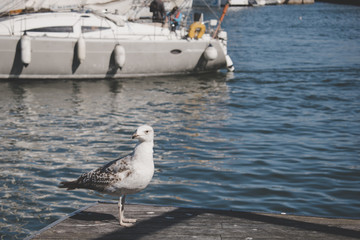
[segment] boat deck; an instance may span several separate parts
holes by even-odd
[[[125,206],[125,216],[131,218],[137,218],[138,222],[134,226],[126,228],[119,226],[117,203],[97,203],[74,212],[67,217],[52,224],[27,239],[154,239],[158,240],[165,239],[215,239],[219,240],[240,239],[252,240],[259,239],[324,239],[328,240],[355,239],[360,239],[360,219],[345,219],[299,216],[283,214],[252,213],[248,212],[191,208],[183,208],[167,206],[135,205],[130,204]]]

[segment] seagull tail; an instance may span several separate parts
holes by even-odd
[[[68,182],[60,182],[60,185],[57,187],[62,188],[67,188],[67,190],[71,190],[76,189],[78,184],[77,185],[77,181],[72,181]]]

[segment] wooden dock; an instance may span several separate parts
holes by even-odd
[[[139,219],[135,225],[127,228],[119,226],[117,203],[97,203],[77,211],[66,218],[60,220],[43,229],[27,239],[152,239],[160,240],[167,239],[182,239],[186,240],[193,239],[219,240],[242,239],[246,240],[265,239],[288,239],[292,240],[315,239],[337,240],[346,239],[360,239],[360,219],[347,219],[312,217],[278,214],[256,213],[206,209],[172,207],[168,206],[130,205],[125,205],[125,216]]]

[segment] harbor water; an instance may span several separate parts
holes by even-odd
[[[290,5],[238,8],[230,8],[222,26],[228,33],[228,50],[236,69],[234,73],[223,72],[197,75],[127,79],[77,80],[0,80],[0,197],[1,215],[0,219],[1,239],[21,239],[79,208],[99,200],[118,200],[113,197],[86,190],[67,191],[57,187],[60,181],[73,179],[83,172],[91,170],[119,156],[129,154],[136,143],[130,137],[138,126],[145,123],[153,125],[156,134],[154,152],[156,170],[151,184],[143,192],[126,197],[129,203],[135,203],[212,208],[331,217],[359,218],[360,212],[360,7],[322,3],[308,5]],[[221,9],[212,9],[220,16]]]

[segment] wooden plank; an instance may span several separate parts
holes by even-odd
[[[83,209],[39,232],[28,239],[145,239],[189,239],[193,238],[221,240],[228,239],[293,239],[320,239],[335,240],[360,239],[360,219],[347,219],[312,217],[258,213],[192,208],[182,208],[167,206],[131,205],[125,205],[125,216],[139,219],[133,227],[126,228],[119,226],[117,204],[111,203],[100,203]]]

